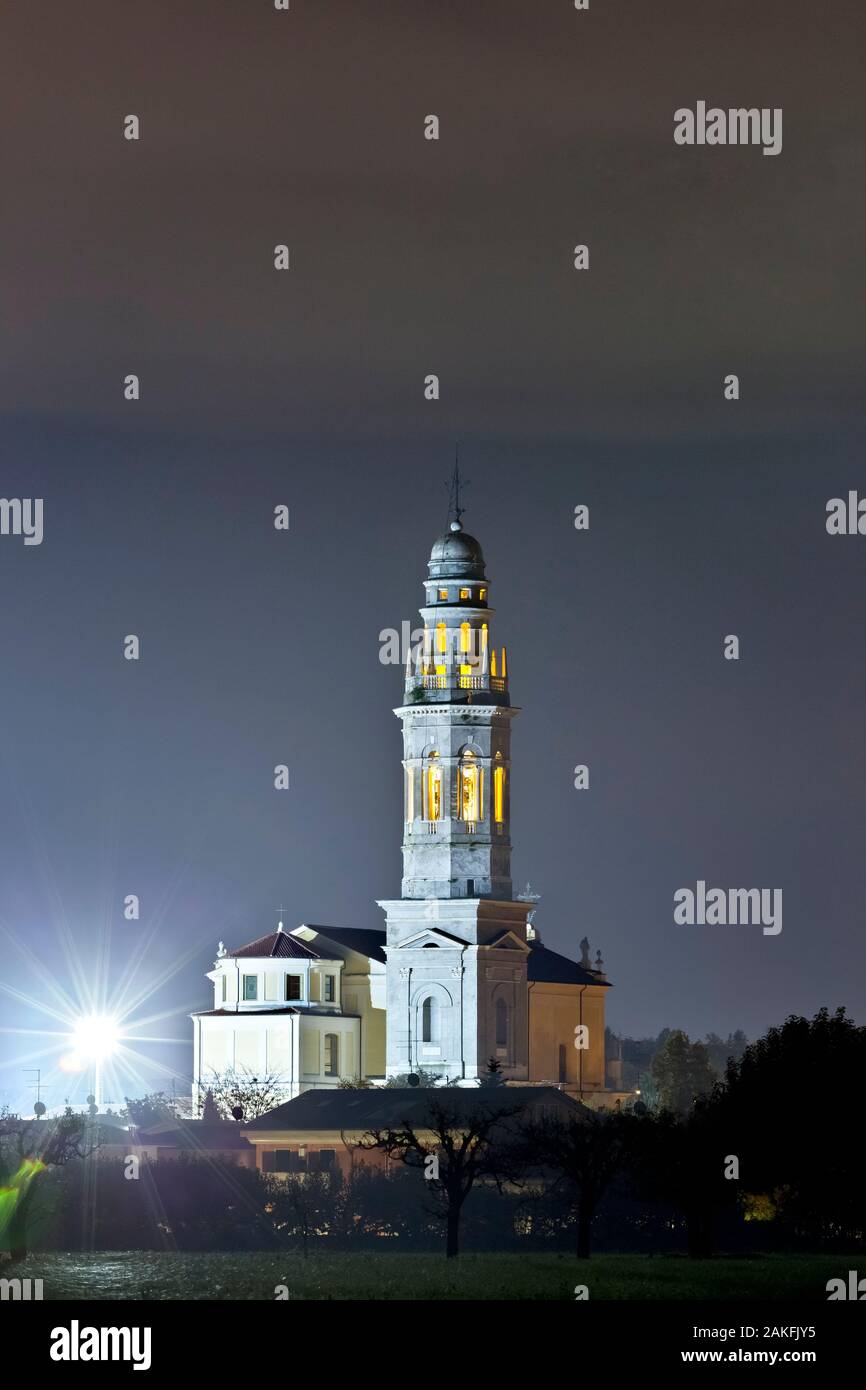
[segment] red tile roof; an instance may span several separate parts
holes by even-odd
[[[323,959],[322,954],[296,937],[283,931],[277,931],[252,941],[241,947],[227,952],[230,957],[265,957],[307,959]]]

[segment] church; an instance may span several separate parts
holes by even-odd
[[[519,710],[511,704],[507,650],[493,644],[489,585],[481,544],[464,530],[458,504],[449,528],[432,547],[423,586],[423,636],[407,660],[402,702],[394,712],[401,723],[403,744],[403,870],[400,897],[378,902],[385,918],[382,930],[303,924],[289,930],[281,919],[276,930],[230,948],[221,942],[212,970],[213,1008],[194,1014],[194,1114],[216,1074],[275,1080],[284,1102],[306,1092],[366,1082],[376,1086],[418,1072],[433,1073],[445,1083],[473,1086],[488,1074],[492,1058],[511,1084],[556,1086],[585,1101],[612,1103],[605,1076],[605,994],[610,987],[599,952],[592,963],[585,938],[579,963],[544,946],[536,921],[538,896],[514,893],[511,874],[511,725]]]

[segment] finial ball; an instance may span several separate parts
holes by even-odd
[[[455,520],[450,523],[450,529],[452,533],[458,533],[462,531],[462,525],[459,520]]]

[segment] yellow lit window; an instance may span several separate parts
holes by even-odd
[[[486,600],[487,591],[486,588],[481,588],[479,591],[479,600]]]
[[[497,674],[496,652],[494,648],[491,654],[490,671],[491,676],[496,677]]]
[[[432,762],[428,767],[426,781],[426,820],[437,821],[441,818],[441,767]]]
[[[448,600],[448,589],[439,589],[439,596],[440,600]]]
[[[444,653],[447,649],[447,630],[445,622],[439,622],[436,626],[437,652]]]
[[[463,820],[474,823],[480,820],[483,814],[482,801],[482,769],[477,766],[474,753],[467,752],[464,756],[459,775],[459,793],[460,815]]]
[[[488,640],[488,626],[485,622],[481,627],[481,644],[483,652],[487,650]]]
[[[467,664],[461,664],[460,669],[460,674],[468,676],[472,673],[473,669],[471,665]]]
[[[470,651],[471,630],[469,622],[462,622],[460,629],[460,648],[461,652],[465,653]]]
[[[460,599],[465,600],[470,598],[470,590],[467,588],[460,588]]]
[[[504,803],[505,781],[505,769],[501,767],[497,767],[494,771],[494,814],[495,822],[500,824],[504,823]]]

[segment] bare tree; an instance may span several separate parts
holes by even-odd
[[[254,1076],[245,1068],[214,1074],[209,1083],[209,1091],[220,1118],[249,1121],[272,1110],[282,1103],[284,1099],[280,1078],[269,1073],[261,1077]],[[199,1116],[203,1113],[204,1101],[199,1101]]]
[[[300,1173],[288,1175],[280,1179],[272,1179],[270,1183],[270,1202],[278,1229],[291,1232],[300,1239],[304,1258],[308,1255],[309,1236],[318,1234],[323,1225],[327,1223],[334,1185],[328,1175],[317,1173]]]
[[[527,1122],[521,1128],[524,1162],[553,1170],[557,1181],[573,1194],[577,1209],[577,1255],[586,1259],[590,1256],[592,1222],[599,1202],[610,1182],[626,1166],[632,1129],[640,1123],[637,1117],[617,1112],[584,1110],[578,1114],[567,1117],[548,1115]]]
[[[391,1158],[424,1172],[433,1212],[446,1224],[446,1258],[458,1257],[461,1214],[467,1197],[477,1182],[490,1181],[501,1187],[506,1180],[516,1180],[518,1173],[513,1138],[508,1122],[521,1113],[523,1106],[506,1107],[478,1101],[470,1106],[455,1103],[453,1099],[432,1095],[418,1123],[404,1120],[398,1129],[370,1130],[360,1141],[360,1148],[382,1150]]]

